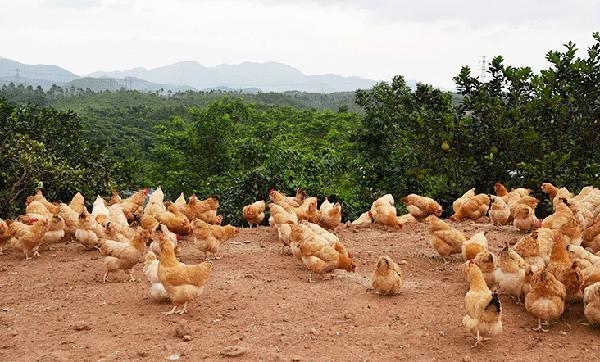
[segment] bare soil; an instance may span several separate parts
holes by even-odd
[[[374,227],[353,231],[344,227],[338,229],[338,235],[352,253],[358,266],[355,273],[335,272],[333,276],[307,283],[308,271],[299,260],[282,254],[274,232],[269,228],[243,229],[238,237],[223,245],[212,276],[207,284],[204,295],[189,306],[190,312],[183,316],[166,316],[160,313],[171,309],[170,304],[151,303],[147,297],[148,284],[138,264],[134,275],[142,281],[130,283],[124,273],[110,275],[108,284],[101,284],[103,272],[102,260],[97,251],[84,251],[83,247],[73,243],[56,245],[33,261],[25,261],[20,253],[9,249],[0,259],[0,361],[25,360],[57,361],[68,360],[143,360],[154,361],[170,359],[190,360],[234,358],[222,356],[234,346],[241,347],[243,353],[236,358],[242,360],[533,360],[599,359],[600,354],[600,330],[580,324],[585,321],[581,304],[570,305],[559,321],[552,325],[548,333],[533,332],[538,321],[508,297],[502,297],[504,328],[502,334],[481,347],[473,348],[474,338],[462,326],[464,295],[468,288],[461,271],[461,258],[457,254],[446,265],[429,246],[426,225],[407,225],[401,232]],[[390,255],[395,261],[406,260],[407,264],[402,266],[404,281],[402,292],[399,296],[383,297],[366,291],[377,260],[380,255]],[[487,230],[491,249],[496,251],[506,242],[519,236],[511,228],[464,222],[456,226],[470,235],[480,230]],[[198,263],[202,254],[192,246],[184,244],[181,259],[184,263]],[[192,339],[186,342],[174,333],[182,319]]]

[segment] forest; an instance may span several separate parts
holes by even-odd
[[[225,222],[242,225],[241,206],[266,197],[272,187],[292,194],[297,188],[343,204],[344,219],[353,218],[368,208],[372,200],[388,192],[399,198],[411,192],[432,197],[449,211],[452,201],[474,186],[478,192],[490,193],[496,181],[511,187],[529,187],[540,197],[539,184],[547,181],[576,191],[586,185],[600,186],[600,34],[594,33],[594,44],[580,52],[573,43],[545,55],[550,66],[540,71],[507,65],[499,55],[489,65],[488,81],[482,82],[464,66],[455,78],[458,96],[422,83],[412,90],[401,76],[352,93],[314,94],[296,92],[247,94],[214,92],[147,93],[125,90],[98,93],[81,89],[53,87],[47,91],[10,84],[0,88],[0,218],[17,215],[25,197],[41,186],[51,200],[68,200],[79,190],[90,201],[99,193],[107,197],[111,191],[127,192],[142,187],[161,187],[173,199],[183,192],[201,197],[218,194]],[[550,211],[549,205],[541,205],[541,212]]]

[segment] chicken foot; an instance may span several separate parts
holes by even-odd
[[[538,327],[532,329],[535,331],[539,331],[544,332],[546,333],[549,332],[549,329],[544,329],[542,326],[542,324],[541,319],[538,319]],[[544,323],[547,327],[549,324],[548,322],[544,322]]]

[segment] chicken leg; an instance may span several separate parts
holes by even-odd
[[[162,312],[162,314],[167,315],[171,315],[179,312],[176,312],[177,306],[178,305],[174,305],[172,309],[168,312]]]
[[[541,318],[540,320],[538,317],[538,327],[532,329],[535,331],[548,332],[550,331],[548,329],[544,329],[542,326]]]

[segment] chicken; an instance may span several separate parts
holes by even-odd
[[[341,224],[342,216],[342,209],[340,203],[331,204],[326,197],[319,209],[320,213],[320,219],[319,224],[324,227],[328,229],[333,230]]]
[[[392,194],[386,194],[372,203],[371,212],[372,218],[375,223],[385,225],[391,227],[402,227],[402,225],[398,219],[397,215],[397,211],[394,205],[394,200]]]
[[[142,206],[148,194],[148,189],[144,189],[140,190],[135,193],[128,198],[124,199],[120,202],[124,213],[128,221],[134,221],[135,215],[140,214],[142,210]]]
[[[178,254],[180,250],[179,239],[179,235],[172,232],[163,224],[161,224],[155,228],[151,234],[151,242],[149,246],[150,251],[152,251],[156,255],[160,256],[160,244],[159,239],[156,235],[157,230],[160,229],[160,232],[167,236],[168,240],[170,240],[173,245],[174,250],[176,255]]]
[[[94,201],[91,215],[94,220],[100,224],[105,225],[108,220],[109,212],[108,208],[106,206],[104,199],[103,199],[99,196],[96,197],[98,198]]]
[[[141,258],[144,254],[146,243],[149,237],[149,232],[142,228],[138,228],[133,238],[128,243],[118,242],[120,241],[107,240],[103,243],[100,249],[101,255],[105,256],[104,261],[104,265],[106,269],[103,279],[103,283],[106,283],[108,274],[113,271],[120,270],[128,271],[130,277],[129,281],[135,281],[133,274],[133,267],[139,263]]]
[[[593,325],[600,326],[600,281],[584,289],[584,314],[589,323]]]
[[[157,258],[156,254],[149,250],[146,255],[144,264],[143,268],[143,272],[146,276],[151,285],[148,291],[148,296],[150,300],[157,302],[168,301],[169,297],[166,290],[159,280],[158,275],[159,260]]]
[[[501,197],[490,195],[491,205],[489,211],[490,220],[493,225],[506,225],[511,215],[510,209],[503,199]]]
[[[183,314],[187,312],[187,306],[190,301],[203,293],[205,284],[212,273],[213,265],[211,261],[206,261],[197,265],[186,265],[177,261],[172,244],[167,238],[165,234],[158,236],[161,250],[158,269],[157,271],[158,279],[164,287],[170,299],[174,306],[172,310],[166,313],[167,315],[175,313]],[[176,310],[180,307],[179,311]]]
[[[600,256],[595,255],[587,250],[583,247],[570,244],[567,246],[567,250],[569,253],[571,259],[578,259],[588,261],[589,265],[593,265],[600,264]]]
[[[114,205],[119,204],[123,201],[121,197],[117,192],[113,191],[111,193],[110,201],[109,199],[109,204],[110,206]]]
[[[181,210],[186,204],[185,196],[184,192],[181,192],[180,196],[174,201],[175,206]]]
[[[469,239],[463,242],[461,246],[461,250],[463,258],[465,261],[474,259],[480,252],[487,250],[488,246],[488,241],[485,236],[485,232],[479,232],[474,235]]]
[[[283,244],[282,249],[289,245],[289,239],[291,231],[290,224],[295,224],[299,222],[297,216],[293,210],[289,212],[282,207],[274,203],[269,203],[270,212],[270,216],[269,220],[270,224],[274,225],[278,233],[278,240]]]
[[[82,214],[85,209],[85,205],[84,202],[85,202],[84,198],[81,193],[77,192],[74,196],[71,201],[68,205],[72,210],[78,214]]]
[[[44,204],[39,201],[35,200],[32,200],[26,207],[26,214],[37,215],[44,218],[49,219],[52,215],[52,213],[48,210]]]
[[[62,241],[65,235],[65,230],[66,226],[65,222],[63,218],[57,215],[53,215],[48,221],[48,228],[44,235],[42,240],[42,244],[53,244]]]
[[[541,269],[545,267],[545,263],[544,259],[541,255],[538,240],[535,234],[531,234],[525,236],[521,238],[515,243],[514,248],[515,252],[521,256],[531,267],[534,272]]]
[[[561,236],[555,237],[550,260],[546,268],[553,276],[565,286],[566,296],[566,301],[576,301],[581,300],[582,295],[581,295],[584,279],[578,264],[571,261],[567,249],[566,250],[567,245],[563,242]]]
[[[497,258],[492,252],[485,250],[476,255],[473,261],[479,268],[483,274],[483,276],[487,285],[492,288],[497,285],[495,278],[495,271],[497,267]],[[469,262],[465,263],[466,268],[465,272],[467,277],[467,281],[469,281],[468,276],[468,268]]]
[[[171,231],[177,234],[182,235],[189,235],[192,233],[192,229],[191,224],[188,218],[170,201],[165,203],[166,207],[165,210],[160,210],[156,207],[156,213],[154,215],[158,222],[165,225]]]
[[[534,210],[530,207],[526,205],[522,204],[518,204],[515,209],[514,213],[513,226],[522,232],[529,232],[535,227],[539,227],[539,223]]]
[[[162,187],[158,187],[150,196],[146,205],[143,211],[144,215],[150,215],[156,217],[158,213],[167,211],[164,203],[164,194],[161,188]]]
[[[400,226],[401,228],[404,224],[411,223],[416,223],[417,221],[417,219],[413,216],[410,214],[407,214],[399,216],[398,215],[397,219]]]
[[[547,332],[549,331],[542,328],[542,321],[547,323],[558,318],[563,314],[565,306],[566,292],[565,286],[559,281],[545,268],[537,272],[528,271],[528,277],[531,290],[526,294],[525,301],[525,308],[529,313],[538,318],[538,327],[533,330]]]
[[[300,207],[307,195],[301,189],[297,189],[295,197],[287,197],[283,194],[279,192],[272,188],[269,192],[269,197],[272,202],[279,203],[283,202],[293,207]]]
[[[36,193],[33,197],[33,200],[37,201],[43,204],[49,212],[53,215],[54,215],[58,214],[59,210],[59,206],[55,204],[49,202],[44,196],[41,190],[39,188]]]
[[[429,227],[430,241],[431,246],[433,247],[440,256],[444,257],[462,252],[462,245],[468,238],[461,232],[451,227],[443,221],[439,219],[434,215],[430,215],[426,220],[430,223]]]
[[[90,249],[98,246],[99,238],[95,230],[97,226],[96,222],[88,212],[84,210],[84,212],[79,215],[77,227],[75,231],[75,236],[76,240],[87,248]]]
[[[506,247],[499,253],[498,268],[494,271],[495,280],[501,290],[514,298],[518,305],[521,303],[521,297],[526,291],[527,287],[525,275],[530,266],[525,260],[510,247]]]
[[[407,209],[410,214],[418,220],[421,220],[425,218],[430,215],[435,215],[439,217],[441,216],[443,210],[441,206],[434,199],[427,197],[420,196],[415,194],[410,194],[402,199],[401,197],[401,202],[407,205]]]
[[[556,206],[554,213],[543,220],[542,226],[560,231],[563,235],[568,237],[568,242],[572,244],[579,245],[582,243],[582,234],[575,216],[569,207],[568,207],[565,199],[560,198]]]
[[[11,246],[16,249],[22,251],[25,256],[26,260],[31,260],[29,253],[33,251],[33,256],[39,256],[39,252],[38,249],[43,240],[44,235],[48,229],[48,219],[41,219],[31,218],[29,221],[29,225],[16,221],[10,224],[9,228],[11,236]]]
[[[78,213],[69,206],[63,203],[60,206],[59,216],[62,217],[65,223],[65,233],[69,235],[74,236],[79,222],[79,217],[80,213]]]
[[[558,188],[551,183],[542,183],[541,187],[541,191],[549,195],[552,202],[555,210],[559,202],[559,199],[562,198],[566,200],[570,200],[573,196],[566,188]]]
[[[216,211],[219,206],[219,199],[215,196],[211,196],[205,200],[199,201],[196,195],[194,194],[188,199],[188,203],[183,207],[179,210],[190,220],[198,218],[210,224],[216,217],[212,217],[216,215]]]
[[[378,294],[383,295],[392,294],[390,295],[395,295],[399,293],[402,283],[402,277],[400,269],[397,263],[395,263],[388,255],[380,257],[376,268],[371,277],[372,287]]]
[[[340,241],[338,237],[334,234],[328,231],[317,224],[313,224],[304,220],[301,223],[306,226],[313,232],[321,238],[325,239],[330,245],[334,245],[335,243]]]
[[[251,229],[253,224],[258,227],[260,223],[264,220],[265,216],[264,212],[266,208],[266,204],[264,200],[260,201],[257,201],[249,205],[243,207],[243,216],[248,222]]]
[[[123,209],[122,205],[117,203],[110,206],[108,209],[109,214],[108,215],[107,222],[127,226],[129,225],[127,218],[123,210]]]
[[[360,215],[358,219],[354,220],[351,224],[355,226],[360,225],[371,225],[373,220],[372,219],[372,212],[369,210]]]
[[[582,234],[582,246],[589,248],[595,251],[600,251],[600,213],[592,223],[592,224],[585,229]]]
[[[456,221],[461,220],[466,218],[476,220],[486,215],[489,208],[490,198],[484,193],[468,197],[473,189],[453,203],[453,208],[454,214],[449,219]]]
[[[312,273],[323,274],[329,272],[335,269],[342,269],[353,272],[356,267],[352,260],[351,255],[347,251],[341,242],[337,241],[334,245],[330,245],[328,241],[313,233],[310,238],[302,238],[298,241],[303,263],[310,271],[309,278],[309,282],[312,282]],[[302,225],[291,224],[292,233],[302,233]]]
[[[467,314],[463,318],[462,324],[471,334],[476,335],[476,341],[475,346],[478,345],[488,337],[492,337],[498,334],[502,331],[502,310],[498,294],[495,292],[490,291],[479,268],[473,261],[468,261],[468,269],[470,284],[469,291],[465,294],[464,305]]]
[[[208,224],[197,218],[192,224],[192,228],[196,243],[200,250],[200,251],[204,252],[205,258],[208,258],[208,252],[212,253],[216,260],[218,259],[216,254],[220,245],[229,239],[239,234],[239,229],[230,225],[222,226]]]
[[[305,220],[309,221],[313,223],[318,223],[320,220],[320,213],[317,208],[317,197],[309,197],[305,198],[300,207],[293,207],[294,211],[298,217],[299,220]],[[283,205],[287,205],[285,202]]]
[[[543,227],[533,231],[530,235],[537,240],[539,249],[540,256],[544,259],[545,264],[549,263],[552,250],[554,242],[554,238],[560,234],[559,230],[555,230],[548,228]]]
[[[0,255],[4,255],[3,253],[3,249],[6,244],[10,241],[11,237],[11,235],[10,230],[8,225],[5,220],[0,219]]]

